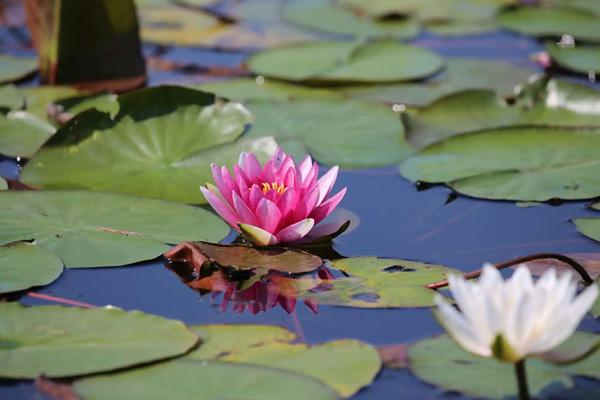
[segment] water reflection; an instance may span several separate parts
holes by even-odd
[[[334,279],[333,275],[325,266],[312,273],[296,277],[287,276],[275,271],[269,271],[262,269],[240,271],[223,268],[207,262],[199,264],[184,256],[172,258],[165,266],[177,274],[181,281],[204,297],[209,297],[213,303],[217,304],[221,311],[225,312],[229,309],[234,312],[241,313],[248,311],[253,314],[264,312],[279,306],[288,313],[292,313],[295,309],[299,294],[304,293],[320,286],[324,282]],[[303,303],[316,315],[318,311],[317,302],[313,299],[304,299]]]

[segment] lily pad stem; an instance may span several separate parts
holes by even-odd
[[[565,255],[554,253],[539,253],[526,256],[520,257],[495,265],[498,270],[500,270],[530,261],[542,259],[555,259],[563,262],[567,264],[577,272],[581,277],[585,284],[589,285],[594,283],[594,281],[582,265],[575,260]],[[436,290],[448,286],[448,280],[445,280],[433,283],[426,286],[427,288]],[[482,271],[481,269],[464,274],[464,278],[469,279],[477,278],[481,275]]]
[[[518,386],[519,400],[530,400],[530,398],[527,380],[526,374],[525,359],[523,359],[515,363],[515,371],[517,378]]]

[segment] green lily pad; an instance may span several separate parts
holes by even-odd
[[[600,165],[600,128],[581,128],[529,127],[525,126],[484,131],[455,136],[427,147],[404,161],[400,166],[400,173],[409,180],[435,183],[446,183],[459,193],[481,198],[523,201],[544,201],[555,198],[568,199],[584,199],[600,196],[600,176],[597,172]]]
[[[329,0],[297,0],[290,3],[285,7],[284,16],[289,21],[302,27],[328,33],[359,37],[392,37],[402,39],[408,39],[417,36],[420,30],[418,22],[408,18],[401,18],[390,20],[377,20],[367,15],[360,15]]]
[[[262,51],[250,57],[248,61],[249,69],[255,73],[279,79],[294,81],[352,83],[369,82],[388,82],[412,80],[425,78],[440,70],[443,66],[443,60],[436,54],[424,49],[401,44],[391,41],[384,41],[368,43],[352,42],[322,41],[296,44]]]
[[[425,83],[399,83],[395,84],[351,86],[341,89],[344,93],[352,97],[364,99],[382,101],[392,103],[424,106],[441,97],[459,91],[470,89],[487,89],[495,91],[499,96],[506,97],[514,95],[515,88],[527,80],[535,71],[500,62],[463,58],[449,58],[445,69],[440,75]]]
[[[250,348],[275,343],[285,343],[294,341],[297,337],[294,333],[282,327],[271,325],[246,325],[239,324],[235,325],[215,324],[209,325],[197,325],[189,327],[202,338],[204,344],[190,353],[187,357],[196,360],[216,359],[225,355],[238,353]]]
[[[192,86],[197,89],[217,94],[218,96],[239,101],[252,100],[264,100],[283,101],[295,99],[314,98],[323,98],[340,99],[343,97],[338,93],[331,90],[320,88],[312,88],[261,78],[233,78],[235,79],[222,80],[204,83]]]
[[[72,307],[52,306],[42,306],[27,308],[15,303],[0,304],[0,376],[10,378],[35,378],[41,375],[49,377],[63,377],[81,375],[131,366],[183,354],[197,343],[198,337],[187,329],[181,322],[170,320],[136,311],[128,312],[117,309],[84,309]]]
[[[410,347],[408,351],[410,370],[421,379],[436,386],[440,386],[449,391],[458,391],[472,396],[490,399],[503,399],[517,396],[517,384],[513,365],[509,363],[503,363],[491,358],[482,358],[468,353],[460,348],[447,335],[421,340]],[[548,398],[552,391],[556,391],[573,386],[571,375],[583,375],[598,378],[600,354],[596,354],[583,361],[567,367],[559,367],[534,359],[528,359],[527,364],[527,376],[531,394],[537,398]],[[591,334],[577,332],[569,341],[584,339]],[[595,366],[597,370],[591,370]]]
[[[574,219],[573,222],[580,233],[590,238],[600,242],[600,216],[595,218],[582,218]],[[591,209],[600,210],[600,203],[596,203],[591,205]]]
[[[0,177],[0,190],[7,190],[9,188],[8,185],[7,181],[4,178]]]
[[[405,308],[426,307],[434,305],[434,291],[425,287],[427,284],[446,279],[449,273],[458,271],[443,266],[396,259],[384,259],[372,257],[358,257],[333,261],[332,266],[350,275],[348,278],[343,278],[327,281],[322,290],[315,290],[302,294],[302,297],[316,300],[320,304],[324,304],[349,307],[370,308]]]
[[[549,42],[545,44],[545,48],[554,62],[563,67],[573,71],[585,74],[592,72],[600,74],[600,46],[579,46],[571,48],[558,46],[554,43]]]
[[[15,86],[11,84],[7,85],[0,86],[0,108],[6,108],[10,110],[22,109],[25,105],[25,98],[21,91]]]
[[[480,130],[515,125],[529,125],[581,127],[600,126],[600,91],[587,86],[550,78],[544,86],[544,79],[525,87],[516,102],[510,103],[488,90],[470,90],[455,93],[439,99],[424,108],[409,111],[402,116],[408,131],[407,137],[411,144],[420,148],[458,134]]]
[[[314,271],[323,264],[323,260],[317,256],[300,250],[281,248],[269,248],[261,249],[253,247],[240,245],[232,245],[214,244],[206,242],[195,242],[194,245],[206,256],[212,261],[223,267],[229,267],[240,270],[245,270],[259,268],[263,268],[267,270],[274,270],[290,274],[300,274]]]
[[[0,247],[0,293],[5,293],[18,291],[27,289],[34,286],[46,285],[52,282],[60,276],[63,270],[63,266],[61,260],[52,254],[44,250],[33,244],[25,243],[20,243],[13,245]]]
[[[259,365],[283,370],[317,379],[333,388],[343,397],[350,397],[361,388],[370,384],[381,367],[381,360],[375,348],[362,342],[354,340],[337,340],[313,346],[289,343],[296,337],[293,333],[276,326],[242,325],[200,325],[191,327],[203,338],[204,343],[187,357],[197,360],[214,359],[227,362]]]
[[[404,140],[404,129],[397,115],[390,107],[357,100],[340,101],[336,100],[299,100],[282,103],[264,102],[255,101],[247,105],[254,115],[255,122],[246,136],[252,138],[272,135],[283,148],[298,159],[309,153],[321,163],[349,168],[365,168],[395,164],[413,152],[413,148]]]
[[[592,307],[592,308],[590,311],[590,312],[594,318],[596,318],[600,317],[600,298],[598,298]],[[595,284],[600,288],[600,280],[597,280]]]
[[[170,248],[164,243],[177,243],[188,240],[210,240],[217,241],[223,238],[229,230],[225,223],[209,212],[199,208],[157,200],[147,199],[115,194],[69,191],[0,191],[0,215],[4,228],[0,234],[0,245],[17,241],[35,239],[37,245],[61,258],[65,266],[73,268],[111,266],[118,266],[155,258]]]
[[[549,4],[553,6],[562,7],[572,8],[577,9],[595,14],[600,16],[600,3],[595,0],[549,0]]]
[[[0,55],[0,83],[4,83],[19,80],[31,74],[37,70],[37,60],[34,58],[16,57],[8,55]]]
[[[212,102],[212,95],[188,89],[172,87],[160,87],[130,93],[119,98],[120,110],[116,120],[112,120],[105,114],[92,110],[80,114],[57,132],[51,143],[43,148],[24,168],[20,179],[28,185],[49,189],[82,188],[93,190],[126,193],[187,203],[203,204],[205,200],[198,190],[198,186],[211,180],[210,163],[214,162],[220,165],[234,163],[242,150],[252,151],[262,159],[267,158],[278,147],[272,138],[264,138],[235,141],[242,133],[251,116],[245,108],[237,103],[187,104],[196,101]]]
[[[54,105],[59,108],[58,112],[68,113],[71,117],[89,109],[95,109],[108,114],[112,117],[114,117],[118,114],[119,106],[116,95],[103,93],[104,94],[95,94],[72,97],[55,102]]]
[[[60,100],[79,95],[82,93],[75,88],[68,86],[33,86],[19,89],[25,97],[26,109],[28,112],[43,120],[46,120],[48,115],[47,110],[49,105]]]
[[[314,379],[280,370],[251,365],[228,363],[213,361],[182,359],[130,371],[87,378],[76,381],[74,385],[75,391],[85,399],[94,400],[112,400],[116,398],[132,400],[161,400],[165,399],[180,400],[190,399],[201,400],[214,400],[218,399],[237,400],[257,399],[264,400],[279,400],[283,399],[296,400],[334,400],[339,399],[333,389]]]
[[[598,28],[600,21],[599,17],[584,11],[570,8],[552,8],[523,6],[514,9],[508,8],[501,12],[498,17],[499,24],[507,29],[512,30],[525,35],[540,36],[554,36],[559,37],[564,34],[568,34],[572,36],[577,40],[600,42],[600,31]]]
[[[10,157],[24,157],[28,158],[34,155],[43,144],[54,134],[56,129],[48,123],[25,111],[10,111],[4,115],[0,114],[0,153]]]

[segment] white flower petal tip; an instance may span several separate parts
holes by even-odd
[[[439,296],[434,297],[437,307],[436,318],[453,339],[467,351],[482,356],[492,356],[505,362],[516,362],[530,356],[537,356],[548,353],[567,340],[577,328],[584,315],[592,306],[598,295],[599,288],[594,284],[577,296],[577,283],[570,274],[558,276],[554,270],[546,271],[535,283],[529,269],[524,265],[519,267],[508,280],[504,280],[498,270],[491,265],[486,264],[478,281],[467,282],[461,275],[452,275],[448,277],[449,287],[459,309],[455,309]]]
[[[250,242],[260,247],[264,247],[272,245],[277,244],[277,238],[270,233],[258,227],[253,225],[240,223],[238,225],[244,238]]]

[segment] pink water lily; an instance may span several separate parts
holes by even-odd
[[[200,188],[205,198],[215,211],[237,231],[242,233],[244,237],[259,246],[265,246],[299,241],[315,231],[314,227],[335,209],[345,195],[346,187],[328,198],[339,172],[336,165],[318,179],[318,165],[307,155],[299,165],[295,164],[293,159],[279,148],[269,161],[262,167],[254,154],[242,152],[237,165],[233,167],[233,177],[225,166],[211,165],[212,173],[216,186],[209,183]]]

